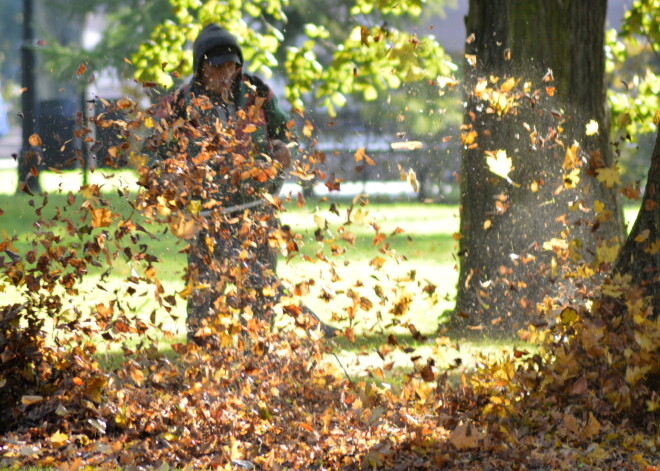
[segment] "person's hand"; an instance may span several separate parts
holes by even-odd
[[[291,164],[291,154],[290,150],[284,142],[278,139],[276,139],[271,142],[272,150],[272,158],[278,162],[279,162],[282,168],[288,168]]]

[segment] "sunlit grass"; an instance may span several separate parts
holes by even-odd
[[[456,243],[452,236],[459,230],[458,207],[407,202],[352,204],[350,199],[323,201],[313,198],[301,209],[292,201],[281,214],[281,221],[301,236],[301,253],[318,261],[312,262],[296,257],[288,262],[282,257],[278,266],[279,276],[290,285],[303,282],[311,283],[310,292],[302,300],[324,320],[338,327],[353,326],[357,342],[351,343],[344,336],[331,341],[338,358],[329,357],[328,362],[339,361],[351,376],[389,364],[385,378],[415,368],[406,349],[415,348],[415,354],[425,358],[432,355],[442,368],[451,368],[457,358],[466,365],[473,352],[493,352],[513,348],[511,343],[501,345],[491,340],[473,341],[457,344],[438,343],[435,333],[443,313],[453,309],[457,276]],[[147,244],[149,252],[158,257],[157,272],[168,294],[183,290],[183,272],[186,262],[185,254],[181,253],[186,243],[173,237],[165,226],[147,225],[119,193],[130,194],[136,190],[134,173],[130,171],[98,171],[90,176],[90,182],[101,186],[104,195],[119,218],[131,217],[144,223],[154,238],[141,234],[138,244]],[[37,213],[44,202],[44,196],[15,195],[11,194],[0,195],[0,231],[8,237],[17,237],[16,246],[23,249],[28,247],[37,230],[52,230],[66,238],[65,229],[36,227]],[[105,302],[126,283],[126,278],[135,272],[140,276],[145,268],[125,260],[120,254],[113,262],[112,269],[101,279],[106,267],[95,269],[79,284],[79,296],[65,298],[65,303],[89,313],[96,304]],[[87,215],[79,209],[84,197],[79,194],[82,178],[79,172],[47,173],[41,175],[42,188],[48,193],[46,206],[40,212],[43,221],[50,221],[57,207],[77,222]],[[172,355],[170,344],[185,341],[185,301],[178,298],[171,315],[161,319],[175,337],[163,339],[162,350]],[[122,300],[129,313],[147,318],[158,307],[153,294],[153,285],[136,286],[135,296]],[[346,310],[352,300],[345,295],[352,291],[373,301],[372,308],[359,312],[352,321],[346,319]],[[404,292],[412,296],[409,311],[401,317],[391,315],[391,301]],[[110,345],[110,349],[100,348],[101,362],[111,366],[120,364],[124,356],[118,345]],[[382,360],[379,353],[387,343],[389,332],[394,334],[401,346],[390,350],[387,361]],[[630,227],[636,216],[637,208],[627,206],[624,216]],[[6,303],[19,298],[16,292],[6,287],[3,297]],[[355,234],[355,245],[347,244],[341,237],[341,231]],[[416,341],[410,333],[409,323],[428,339]],[[389,301],[381,306],[375,293],[378,288],[387,294]],[[323,289],[334,293],[333,298],[319,299]],[[435,286],[434,296],[430,297],[424,287]],[[346,251],[333,255],[332,244]],[[386,236],[382,242],[374,238],[379,232]],[[74,205],[69,208],[70,194],[76,197]],[[330,263],[319,261],[317,254],[322,254]],[[16,172],[0,171],[3,177]],[[382,259],[382,263],[373,264],[374,259]],[[387,255],[381,252],[387,243]],[[10,182],[5,188],[15,188]]]

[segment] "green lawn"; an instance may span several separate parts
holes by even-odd
[[[459,225],[457,207],[406,202],[372,203],[352,208],[350,225],[346,223],[350,200],[336,200],[332,212],[330,202],[314,200],[299,209],[292,201],[281,215],[281,221],[302,236],[301,252],[316,260],[316,253],[323,253],[329,262],[310,262],[298,257],[288,262],[282,259],[278,267],[279,276],[291,284],[311,280],[310,294],[304,297],[304,302],[326,321],[343,327],[348,324],[346,308],[354,302],[348,294],[355,293],[370,300],[373,307],[359,311],[352,321],[357,340],[354,345],[343,338],[333,341],[341,363],[353,372],[383,366],[376,351],[386,339],[382,332],[393,332],[403,346],[415,346],[422,356],[443,357],[444,367],[474,351],[487,352],[502,347],[491,342],[448,345],[432,336],[444,311],[452,310],[458,273],[455,257],[456,243],[452,237]],[[15,245],[19,252],[26,251],[39,230],[52,231],[69,238],[62,226],[44,227],[58,211],[78,224],[89,211],[80,208],[85,199],[80,190],[82,178],[73,171],[61,175],[43,172],[40,182],[47,193],[47,205],[43,196],[13,195],[14,184],[10,182],[4,186],[6,193],[0,195],[0,238],[17,237]],[[171,235],[165,227],[147,224],[117,192],[130,193],[136,190],[133,172],[96,171],[89,181],[102,186],[103,195],[119,220],[132,215],[134,221],[143,224],[152,235],[140,234],[133,248],[148,247],[148,252],[158,258],[157,271],[167,294],[181,290],[185,256],[179,252],[186,244]],[[66,297],[66,303],[84,311],[107,299],[112,292],[125,287],[127,277],[134,274],[142,275],[145,267],[126,262],[120,253],[106,278],[100,279],[107,267],[95,269],[79,286],[80,295]],[[153,296],[153,286],[143,285],[123,301],[133,312],[148,316],[156,306]],[[185,302],[179,299],[173,313],[179,320],[164,316],[165,326],[176,333],[175,338],[166,342],[181,341],[185,338],[184,322]],[[398,318],[389,314],[394,301],[407,294],[412,300],[408,311]],[[413,367],[408,354],[394,353],[396,368],[406,369]],[[413,324],[428,340],[413,340],[406,323]],[[112,365],[122,359],[115,350],[106,353],[106,361]],[[355,245],[348,244],[339,236],[341,231],[355,234]],[[8,287],[2,297],[6,303],[20,298]],[[387,238],[374,246],[375,226]],[[3,182],[8,182],[15,171],[0,171]],[[626,221],[634,220],[636,209],[626,208]],[[388,298],[388,302],[380,306],[376,290]],[[322,226],[323,242],[316,241],[315,232]],[[333,298],[325,302],[318,295],[332,292]],[[346,252],[333,256],[332,245]],[[378,251],[387,243],[389,256]],[[373,260],[383,264],[377,269],[369,263]]]

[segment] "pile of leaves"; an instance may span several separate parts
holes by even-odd
[[[207,349],[193,344],[173,346],[178,355],[170,359],[154,350],[130,358],[114,371],[103,371],[82,352],[52,354],[51,378],[59,377],[58,389],[41,397],[30,395],[21,397],[21,424],[2,436],[2,465],[124,467],[173,465],[177,466],[258,469],[438,469],[574,469],[577,464],[587,469],[619,468],[652,470],[657,461],[657,411],[641,413],[643,401],[657,401],[657,393],[649,382],[651,367],[636,375],[635,362],[656,351],[641,346],[632,354],[621,349],[621,336],[636,329],[635,319],[622,319],[622,333],[614,335],[598,329],[600,322],[588,313],[566,309],[553,338],[542,351],[521,362],[514,359],[525,351],[495,362],[484,360],[478,370],[453,380],[428,365],[408,375],[398,387],[349,381],[325,360],[327,353],[322,345],[293,334],[260,335],[261,327],[253,323],[251,337],[229,348]]]

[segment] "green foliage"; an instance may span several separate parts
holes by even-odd
[[[244,2],[234,0],[229,2],[186,0],[170,0],[174,13],[174,18],[168,18],[154,27],[149,40],[141,44],[132,59],[137,69],[136,78],[143,81],[154,81],[166,87],[173,86],[175,78],[192,73],[192,53],[187,47],[199,33],[204,25],[213,22],[220,24],[236,35],[243,49],[245,59],[250,65],[251,70],[258,71],[266,76],[272,75],[272,68],[278,64],[274,54],[283,38],[281,31],[267,21],[265,15],[277,20],[283,20],[285,16],[282,10],[283,3],[276,0],[265,3],[248,1]]]
[[[147,2],[140,0],[123,0],[119,2],[108,0],[82,0],[74,2],[61,2],[58,6],[64,17],[76,16],[80,18],[89,13],[101,13],[106,26],[102,32],[101,40],[89,50],[83,50],[79,44],[60,44],[54,40],[48,40],[45,46],[39,47],[38,51],[44,55],[46,69],[53,71],[56,76],[69,78],[77,75],[82,79],[91,80],[93,75],[106,68],[114,69],[121,76],[131,76],[136,68],[128,60],[136,52],[136,45],[149,39],[149,35],[156,25],[172,17],[172,9],[168,0],[151,0]],[[80,68],[84,66],[85,72]]]
[[[450,74],[455,68],[451,60],[432,36],[422,38],[387,25],[371,26],[354,21],[349,29],[344,29],[344,38],[333,37],[329,46],[330,32],[325,27],[310,23],[304,25],[301,38],[297,38],[297,45],[288,46],[284,65],[287,76],[286,98],[297,108],[304,109],[303,98],[306,93],[314,93],[331,115],[348,101],[348,95],[356,93],[368,102],[377,99],[384,90],[399,88],[402,83],[436,79],[440,75]],[[186,47],[207,23],[216,22],[234,33],[239,39],[250,69],[269,76],[278,62],[275,55],[283,42],[287,18],[284,12],[287,3],[274,0],[265,3],[171,0],[176,17],[160,23],[154,28],[149,41],[142,43],[133,58],[137,71],[136,78],[143,81],[154,81],[166,87],[171,86],[177,77],[190,74],[192,62],[191,53]],[[409,2],[358,2],[350,7],[351,11],[368,14],[420,16],[422,2],[417,0]]]
[[[630,134],[655,132],[660,121],[660,0],[639,0],[634,2],[624,17],[621,34],[617,36],[615,30],[608,31],[606,35],[607,71],[612,74],[612,82],[614,89],[610,92],[609,99],[613,115],[613,127],[621,129]]]

